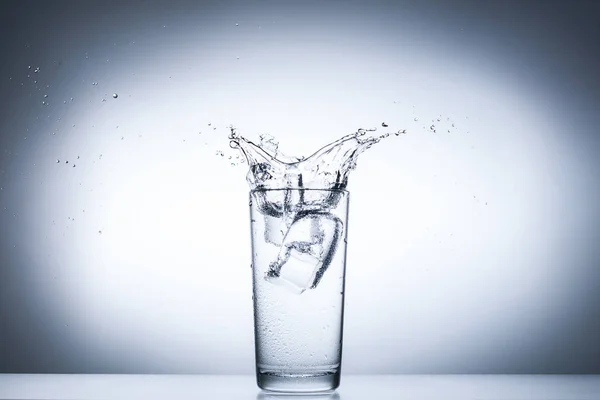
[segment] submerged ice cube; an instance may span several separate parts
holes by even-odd
[[[268,281],[285,286],[294,292],[300,294],[309,288],[313,289],[317,287],[323,275],[329,266],[335,254],[343,229],[343,225],[340,219],[333,214],[322,212],[299,211],[296,215],[283,240],[277,260],[271,263],[265,277]]]
[[[278,247],[282,245],[285,235],[288,229],[284,222],[281,218],[276,218],[269,215],[265,215],[264,218],[265,222],[265,226],[264,235],[265,242],[272,244]]]

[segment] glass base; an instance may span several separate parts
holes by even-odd
[[[285,393],[322,393],[331,392],[338,388],[340,383],[340,370],[334,371],[329,370],[321,372],[312,371],[309,373],[286,373],[266,371],[261,371],[257,372],[257,383],[260,388],[266,391]]]

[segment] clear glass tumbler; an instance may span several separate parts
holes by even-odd
[[[348,206],[349,192],[341,190],[286,189],[251,190],[250,200],[256,369],[258,386],[265,390],[280,392],[319,392],[335,390],[339,385],[341,369]]]

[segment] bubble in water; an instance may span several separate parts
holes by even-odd
[[[114,99],[118,98],[118,94],[117,93],[113,93],[112,96]]]

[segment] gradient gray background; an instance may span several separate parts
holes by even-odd
[[[410,132],[365,152],[349,182],[352,195],[347,272],[347,301],[343,366],[345,373],[600,373],[600,140],[598,136],[600,100],[600,6],[594,1],[439,1],[367,2],[205,2],[105,1],[1,2],[0,25],[0,372],[121,373],[252,373],[254,365],[247,190],[243,165],[231,166],[224,127],[234,123],[242,134],[270,133],[279,139],[284,152],[302,154],[346,133],[385,122]]]

